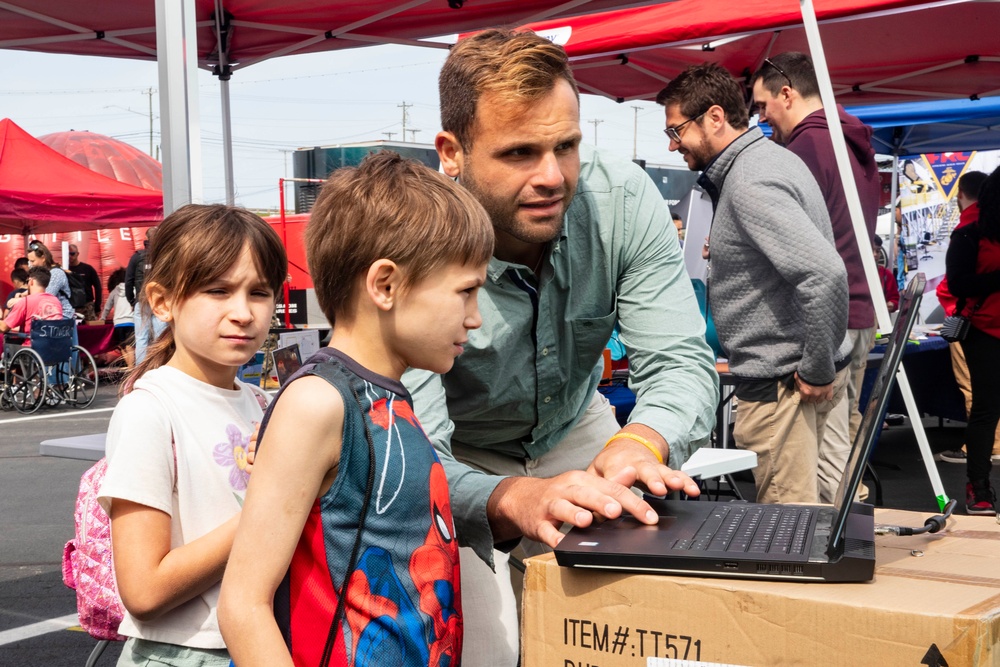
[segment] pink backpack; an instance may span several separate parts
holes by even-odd
[[[67,586],[76,590],[78,614],[81,627],[93,637],[99,639],[124,641],[124,637],[117,632],[125,610],[118,594],[114,574],[111,541],[111,520],[98,501],[98,494],[107,469],[107,460],[102,458],[82,475],[75,507],[75,537],[65,544],[62,561],[63,581]]]

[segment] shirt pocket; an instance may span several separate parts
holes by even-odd
[[[610,340],[618,313],[614,310],[610,313],[601,317],[583,318],[577,318],[570,321],[570,329],[572,336],[570,343],[573,347],[573,356],[578,366],[590,370],[602,360],[602,351]]]

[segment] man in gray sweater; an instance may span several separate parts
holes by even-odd
[[[845,265],[835,249],[830,219],[822,193],[805,164],[791,152],[766,140],[759,128],[749,129],[747,107],[739,84],[720,66],[708,63],[688,68],[659,93],[656,101],[665,107],[670,150],[678,151],[692,171],[704,171],[698,182],[711,198],[715,210],[709,243],[712,263],[709,287],[710,304],[721,343],[728,355],[739,401],[734,435],[738,446],[758,453],[758,464],[754,472],[759,502],[818,502],[818,450],[828,413],[844,395],[851,344],[846,336],[848,313],[848,289]]]

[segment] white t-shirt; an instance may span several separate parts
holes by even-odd
[[[166,512],[171,516],[171,549],[186,544],[213,530],[240,511],[249,475],[243,470],[245,451],[254,423],[264,416],[258,396],[267,397],[260,389],[237,382],[238,390],[223,390],[200,381],[172,367],[164,366],[146,373],[119,402],[110,421],[107,440],[108,469],[100,491],[100,501],[107,511],[113,498],[124,499]],[[216,617],[220,583],[151,622],[140,622],[126,613],[119,629],[123,635],[196,648],[225,648]],[[176,481],[174,457],[172,441],[176,449]]]

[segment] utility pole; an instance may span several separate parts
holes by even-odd
[[[394,132],[388,131],[381,133],[386,136],[387,136],[388,140],[392,142],[392,137],[396,134],[398,133]]]
[[[412,129],[408,131],[411,132],[411,142],[416,143],[416,133],[420,132],[422,130],[418,129]],[[404,137],[405,139],[405,134]]]
[[[638,113],[642,108],[639,106],[632,106],[635,112],[634,119],[634,127],[633,150],[633,160],[637,160],[637,125]]]
[[[594,146],[597,147],[597,126],[605,121],[602,119],[594,119],[586,121],[594,125]]]
[[[284,159],[284,178],[288,180],[288,155],[294,151],[291,149],[279,149],[283,155]]]
[[[404,99],[403,104],[397,105],[397,108],[402,108],[403,111],[402,116],[402,132],[403,140],[405,141],[406,134],[407,114],[407,109],[415,105],[411,104],[407,104]]]
[[[149,151],[150,156],[153,157],[153,124],[154,120],[153,113],[153,104],[152,99],[155,91],[150,87],[146,92],[149,99],[149,121],[150,125],[149,134],[149,140],[150,144]]]

